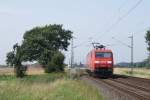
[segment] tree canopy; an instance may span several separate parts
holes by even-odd
[[[14,58],[16,59],[19,54],[20,54],[19,59],[21,62],[30,61],[38,61],[45,68],[52,59],[54,55],[56,56],[55,53],[59,54],[62,59],[60,60],[65,60],[64,59],[64,57],[62,56],[60,51],[62,50],[66,50],[70,43],[70,39],[72,38],[72,32],[69,30],[64,29],[63,30],[62,25],[56,25],[58,24],[50,25],[52,24],[40,27],[36,27],[30,30],[25,32],[23,37],[23,41],[21,45],[16,47],[19,48],[13,51],[8,53],[7,56],[7,61],[6,59],[7,64],[14,65],[15,61]],[[58,65],[59,64],[61,63],[62,65],[62,62],[58,63],[55,59],[55,63],[56,61]],[[54,57],[56,58],[54,59],[58,58],[59,57]],[[59,62],[60,59],[58,59]],[[20,53],[18,53],[19,51]],[[15,45],[14,46],[15,48]]]
[[[62,28],[62,25],[58,25],[54,24],[55,25],[47,25],[43,27],[38,27],[34,28],[31,30],[26,32],[23,37],[23,44],[22,44],[25,55],[24,59],[28,61],[34,61],[34,60],[38,61],[43,64],[43,65],[47,63],[48,60],[51,60],[51,58],[54,52],[56,51],[63,50],[67,50],[68,44],[69,46],[69,41],[72,37],[72,32],[70,30],[66,30]]]

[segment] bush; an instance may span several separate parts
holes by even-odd
[[[46,66],[45,71],[47,73],[55,72],[59,72],[64,71],[64,59],[65,59],[64,55],[60,52],[58,51],[57,53],[56,51],[51,60],[51,62],[50,60]]]
[[[57,65],[55,64],[51,61],[47,64],[49,65],[46,65],[45,72],[47,73],[56,72]]]
[[[60,71],[64,71],[64,59],[65,59],[64,55],[60,52],[56,52],[52,58],[52,62],[57,65],[57,70]]]

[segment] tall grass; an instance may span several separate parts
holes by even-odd
[[[72,80],[68,79],[65,73],[54,73],[50,74],[34,75],[32,75],[28,76],[22,79],[14,78],[16,77],[9,75],[9,76],[4,75],[0,76],[0,100],[102,100],[102,96],[99,94],[98,90],[83,82],[79,80]]]

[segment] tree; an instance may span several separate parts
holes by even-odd
[[[46,68],[48,65],[49,64],[53,62],[53,63],[59,66],[60,66],[60,63],[57,63],[51,59],[55,56],[55,52],[57,55],[57,53],[61,56],[63,55],[59,53],[62,50],[67,50],[67,48],[70,43],[69,44],[71,37],[72,39],[72,32],[70,30],[66,30],[62,28],[62,25],[58,25],[54,24],[55,25],[48,25],[41,27],[36,27],[28,31],[26,31],[23,37],[23,42],[19,50],[18,48],[16,52],[22,51],[18,54],[21,54],[20,61],[38,61],[46,70]],[[13,53],[12,55],[11,52],[7,55],[7,60],[8,62],[12,62],[14,60],[10,57],[13,57]],[[64,67],[61,64],[61,68],[60,69]],[[65,59],[60,59],[63,61]],[[62,62],[61,63],[62,64],[63,64]],[[49,72],[48,70],[47,72]]]
[[[7,56],[6,59],[7,57],[6,62],[8,66],[13,66],[14,59],[15,55],[13,51],[12,51],[8,53],[7,52]]]
[[[150,29],[148,30],[147,30],[145,38],[146,40],[146,42],[148,45],[147,49],[150,53]],[[150,54],[147,59],[144,61],[146,66],[149,66],[150,64]]]
[[[58,25],[54,24],[55,25],[47,25],[43,27],[38,27],[31,29],[33,30],[28,31],[25,33],[23,39],[24,37],[23,44],[22,44],[25,54],[24,59],[28,61],[35,61],[35,60],[39,62],[39,63],[43,65],[43,67],[47,67],[46,66],[50,60],[51,62],[52,57],[56,51],[65,50],[67,50],[68,45],[70,44],[69,41],[72,37],[72,32],[70,30],[66,30],[62,28],[62,25]]]
[[[23,58],[23,54],[21,46],[20,46],[17,44],[16,43],[13,47],[13,51],[12,51],[8,53],[7,54],[7,60],[6,58],[7,65],[14,66],[15,71],[16,75],[16,77],[23,77],[25,74],[26,69],[25,68],[22,64]]]
[[[148,50],[150,53],[150,29],[148,30],[147,30],[145,38],[146,38],[146,42],[148,45],[147,51]]]

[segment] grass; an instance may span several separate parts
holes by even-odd
[[[11,75],[0,75],[0,100],[102,100],[102,97],[98,90],[88,84],[84,83],[83,81],[77,80],[72,80],[68,79],[66,74],[64,73],[54,73],[50,74],[33,75],[29,75],[22,79],[16,78],[15,76]]]
[[[150,69],[144,68],[133,68],[133,73],[131,73],[131,68],[114,68],[114,73],[117,74],[121,74],[131,76],[137,77],[146,78],[150,79]]]

